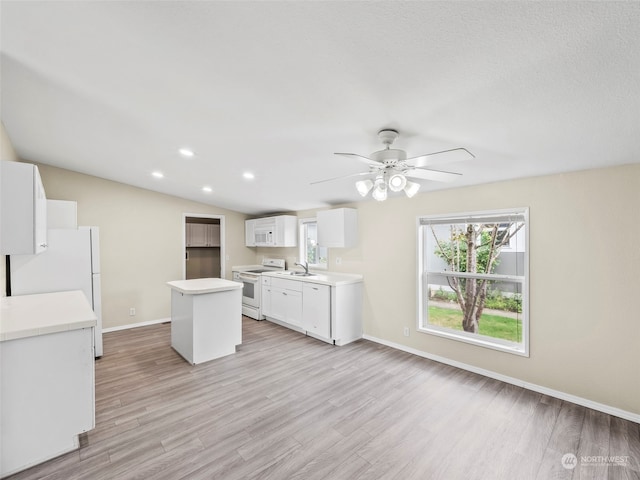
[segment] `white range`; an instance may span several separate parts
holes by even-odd
[[[284,259],[264,258],[262,264],[237,266],[232,266],[233,279],[234,281],[243,283],[242,304],[242,314],[257,320],[263,320],[265,317],[262,311],[261,302],[261,274],[267,272],[284,271],[286,263]]]

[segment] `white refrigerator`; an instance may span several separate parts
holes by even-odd
[[[102,332],[101,297],[99,242],[99,227],[55,228],[47,230],[47,241],[48,247],[44,252],[33,255],[10,255],[10,295],[20,295],[77,290],[82,290],[87,298],[97,317],[97,324],[95,330],[95,357],[101,357],[103,353]]]

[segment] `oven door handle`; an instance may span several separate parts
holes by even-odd
[[[258,277],[248,276],[247,276],[240,274],[239,277],[239,279],[252,283],[258,283]]]

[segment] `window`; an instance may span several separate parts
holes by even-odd
[[[513,210],[419,217],[418,225],[419,265],[419,326],[419,331],[499,350],[528,356],[528,210],[522,208]]]
[[[300,226],[299,231],[300,239],[299,243],[300,247],[300,252],[299,254],[301,261],[308,261],[309,267],[318,268],[327,268],[328,259],[327,248],[318,246],[317,241],[317,220],[314,218],[300,220]]]

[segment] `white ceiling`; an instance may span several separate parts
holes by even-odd
[[[19,157],[251,214],[298,210],[360,200],[350,179],[310,186],[310,182],[367,170],[365,165],[332,152],[352,152],[367,155],[381,148],[375,133],[384,126],[398,129],[402,135],[393,146],[407,150],[409,157],[462,145],[477,155],[474,161],[451,164],[444,169],[465,174],[452,185],[421,181],[423,191],[640,161],[640,2],[382,2],[344,1],[229,2],[211,1],[117,2],[5,1],[1,3],[1,117]],[[193,159],[183,159],[176,150],[186,146],[197,152]],[[250,182],[241,178],[244,171],[252,171],[256,178]],[[149,174],[160,169],[166,176],[159,181]],[[202,185],[212,186],[213,193],[202,193]]]

